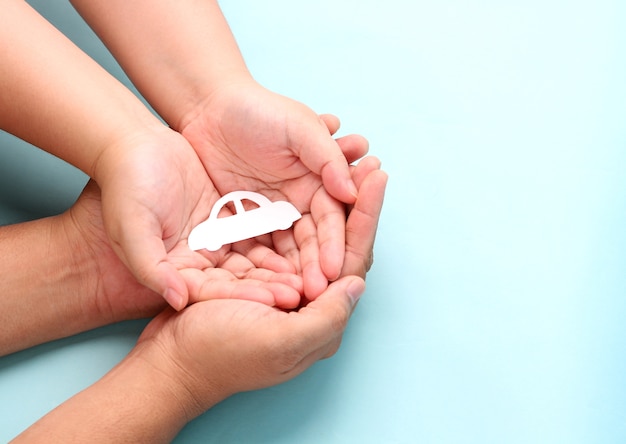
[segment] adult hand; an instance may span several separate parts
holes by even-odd
[[[290,379],[319,359],[330,356],[336,351],[342,334],[356,301],[364,289],[364,283],[359,277],[348,277],[335,283],[317,300],[298,312],[285,312],[256,302],[237,300],[216,299],[191,305],[179,313],[168,308],[146,327],[137,344],[126,358],[97,382],[57,407],[16,438],[14,442],[139,442],[162,443],[171,442],[180,429],[189,421],[233,393],[270,386]],[[147,411],[151,414],[136,414]]]
[[[229,299],[214,299],[191,305],[179,313],[167,308],[146,327],[136,346],[126,358],[99,381],[56,408],[17,438],[16,443],[46,440],[66,440],[71,436],[74,440],[99,442],[128,441],[170,442],[178,431],[189,421],[233,393],[265,387],[283,382],[299,374],[319,359],[329,357],[337,351],[345,327],[357,301],[364,290],[364,282],[359,276],[345,276],[329,286],[320,297],[296,311],[287,312],[252,301]],[[386,180],[375,159],[365,160],[353,169],[352,175],[361,193],[348,217],[347,252],[343,273],[357,272],[362,276],[371,264],[371,248],[380,211]],[[99,220],[97,194],[91,184],[81,199],[96,199],[93,203],[86,202],[89,216]],[[84,215],[74,212],[77,222],[85,223]],[[150,409],[151,415],[135,415],[135,412]],[[113,260],[113,270],[123,268]],[[94,238],[104,239],[101,233]],[[116,258],[110,251],[107,256]]]
[[[181,393],[181,398],[189,400],[187,409],[198,415],[234,393],[263,388],[284,382],[299,374],[319,359],[330,357],[337,351],[345,328],[355,305],[365,288],[363,280],[357,277],[346,277],[334,283],[315,301],[297,311],[287,312],[249,301],[217,299],[192,305],[181,312],[166,310],[149,324],[140,338],[135,352],[158,367],[168,380],[180,385],[175,389]]]
[[[283,382],[302,372],[316,361],[333,355],[339,347],[342,335],[354,307],[365,288],[363,279],[372,262],[372,250],[388,175],[379,169],[380,163],[376,158],[366,158],[352,169],[352,176],[359,190],[358,197],[347,218],[347,254],[340,279],[332,284],[315,300],[296,311],[287,312],[249,301],[218,299],[195,304],[178,313],[167,309],[147,326],[134,352],[159,367],[158,373],[169,375],[166,379],[178,387],[166,391],[179,393],[178,399],[186,399],[183,410],[187,415],[196,416],[233,393],[262,388]]]
[[[250,79],[231,83],[224,82],[194,111],[188,113],[189,118],[182,121],[180,131],[195,149],[219,192],[223,194],[238,189],[259,191],[271,198],[291,201],[303,215],[309,214],[316,227],[316,244],[321,260],[315,263],[319,268],[304,268],[305,293],[309,297],[316,297],[327,284],[339,276],[344,259],[345,249],[345,215],[344,204],[353,204],[356,198],[357,190],[350,175],[348,163],[366,154],[368,145],[363,137],[352,135],[335,140],[331,137],[339,127],[338,118],[329,115],[319,116],[302,104],[266,90]],[[275,242],[277,250],[282,247]]]

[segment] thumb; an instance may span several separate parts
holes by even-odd
[[[297,328],[301,329],[301,333],[308,333],[301,336],[311,340],[310,349],[315,349],[337,336],[341,336],[358,301],[365,290],[365,281],[357,276],[346,276],[332,283],[321,295],[298,312]]]
[[[338,309],[338,305],[343,305],[349,317],[366,288],[364,279],[358,276],[350,275],[341,278],[335,282],[331,283],[325,292],[314,301],[310,303],[307,307],[315,306],[315,310],[320,310],[328,315],[330,315]]]
[[[357,189],[351,177],[348,163],[340,146],[331,136],[325,123],[321,118],[316,117],[317,125],[305,125],[291,132],[290,137],[291,146],[295,149],[304,165],[322,178],[322,182],[330,195],[342,202],[349,204],[354,203],[357,193]]]
[[[303,357],[287,372],[292,375],[299,374],[318,360],[330,357],[338,350],[342,336],[354,308],[365,288],[364,280],[356,276],[346,276],[331,284],[324,293],[299,311],[296,316],[290,318],[291,322],[291,329],[289,333],[291,350],[291,355],[299,355]]]
[[[145,226],[132,225],[121,231],[120,240],[113,243],[117,254],[141,284],[162,295],[171,306],[178,311],[184,308],[188,302],[188,291],[183,277],[173,264],[168,262],[166,250],[160,235],[148,234],[151,230],[145,228]]]

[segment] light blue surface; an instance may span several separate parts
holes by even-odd
[[[376,250],[376,263],[368,278],[368,290],[356,312],[339,354],[283,386],[233,397],[190,424],[175,441],[181,443],[621,443],[626,441],[626,179],[626,4],[617,0],[583,1],[472,2],[374,1],[260,2],[237,0],[222,3],[253,73],[265,86],[307,103],[319,112],[334,112],[343,119],[344,132],[359,132],[370,138],[372,154],[381,157],[390,179]],[[101,376],[130,349],[144,322],[114,326],[0,359],[0,441],[5,441],[48,410]],[[38,2],[66,31],[83,40],[83,46],[110,69],[116,69],[70,13],[64,1]],[[77,185],[64,195],[70,201],[81,188]]]

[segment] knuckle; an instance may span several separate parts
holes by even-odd
[[[329,346],[325,353],[322,357],[322,359],[327,359],[335,355],[339,349],[341,344],[341,337],[339,337],[339,338],[333,341]]]

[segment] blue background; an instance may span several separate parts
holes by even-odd
[[[334,112],[342,118],[343,133],[362,132],[371,141],[371,153],[380,157],[390,180],[376,247],[376,262],[368,278],[368,289],[355,314],[337,355],[282,386],[234,396],[191,423],[175,441],[181,443],[626,443],[626,174],[626,3],[617,0],[500,2],[319,0],[314,2],[232,0],[222,4],[253,74],[264,86],[308,104],[318,112]],[[0,358],[0,442],[9,439],[63,400],[95,381],[124,356],[132,346],[146,321],[115,325]],[[80,172],[4,134],[0,139],[0,219],[7,223],[62,211],[74,201],[86,179]],[[65,1],[30,2],[115,75],[127,82],[114,62]]]

